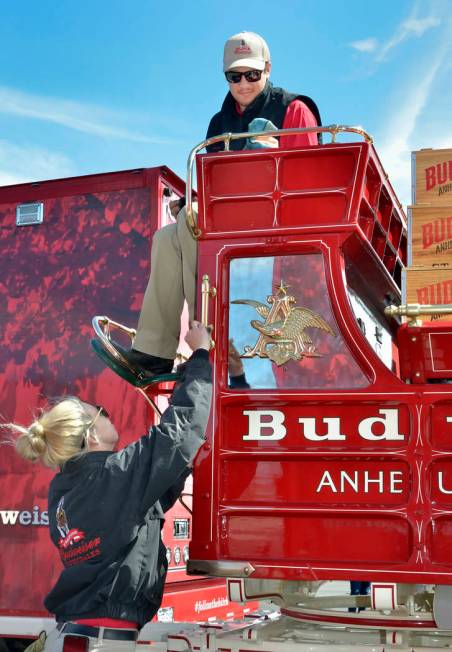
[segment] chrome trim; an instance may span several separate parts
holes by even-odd
[[[250,137],[250,132],[233,133],[229,132],[202,141],[191,150],[187,162],[186,205],[186,215],[187,225],[193,237],[197,239],[201,236],[202,232],[197,226],[192,205],[193,166],[196,155],[199,151],[208,146],[215,143],[224,141],[225,145],[225,151],[230,151],[230,140],[245,139]],[[253,138],[261,136],[283,136],[307,133],[329,133],[332,137],[332,143],[336,142],[337,133],[355,133],[362,136],[365,141],[371,144],[373,143],[373,138],[359,126],[330,125],[302,128],[278,129],[270,131],[252,132]]]
[[[256,570],[249,562],[239,561],[224,561],[202,560],[193,560],[189,559],[187,566],[187,573],[197,575],[210,575],[220,577],[245,578],[250,576]]]

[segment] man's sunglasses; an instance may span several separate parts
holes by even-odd
[[[227,71],[225,73],[226,80],[230,83],[240,83],[242,76],[245,77],[246,81],[254,83],[260,80],[262,75],[263,71],[259,70],[249,70],[245,72]]]

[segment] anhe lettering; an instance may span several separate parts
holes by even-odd
[[[333,493],[344,493],[348,490],[357,494],[368,494],[373,488],[380,494],[402,494],[404,489],[400,486],[403,481],[403,475],[401,471],[393,470],[386,472],[382,470],[372,472],[367,470],[361,472],[355,471],[351,473],[341,470],[335,473],[326,470],[323,474],[316,490],[317,493],[327,490]]]
[[[401,494],[405,492],[404,483],[403,471],[395,470],[386,471],[382,470],[365,470],[361,471],[331,470],[326,469],[322,474],[316,488],[316,493],[321,494],[329,493],[336,494],[363,494],[376,493],[381,495],[394,494]],[[447,480],[443,471],[439,471],[434,479],[437,483],[437,486],[440,493],[446,495],[452,495],[452,483],[451,479]]]

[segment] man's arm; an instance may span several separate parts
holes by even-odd
[[[289,104],[287,109],[282,127],[281,129],[314,127],[318,126],[317,121],[310,109],[300,100],[295,100]],[[316,131],[308,133],[291,136],[284,136],[280,138],[280,148],[294,148],[314,145],[318,145],[318,139]]]

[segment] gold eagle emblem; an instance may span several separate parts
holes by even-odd
[[[306,330],[310,328],[318,328],[336,337],[336,334],[331,327],[320,315],[305,307],[295,307],[296,301],[294,296],[288,295],[286,291],[289,286],[284,284],[281,279],[280,285],[276,287],[276,294],[267,296],[268,305],[251,299],[240,299],[232,301],[233,304],[242,304],[252,306],[265,321],[253,320],[249,324],[260,333],[254,347],[246,345],[241,358],[249,358],[257,356],[263,358],[268,358],[279,366],[283,365],[291,359],[300,360],[304,357],[321,357]]]

